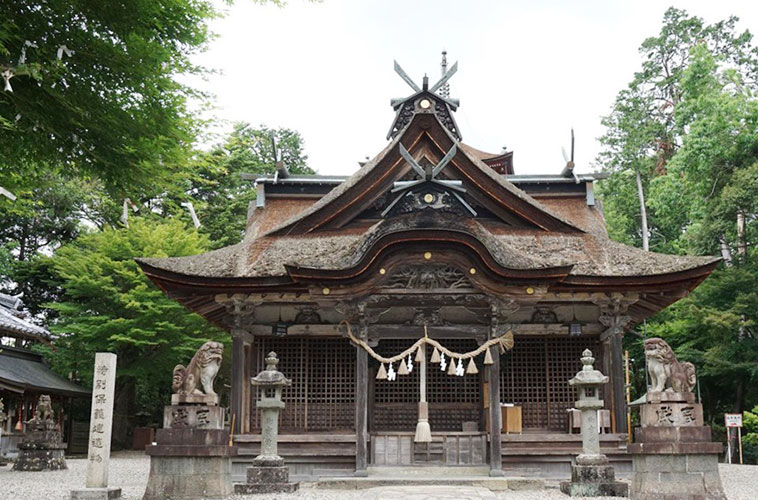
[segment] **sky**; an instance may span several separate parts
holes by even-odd
[[[194,57],[194,62],[217,71],[203,81],[195,80],[192,84],[215,95],[213,115],[222,120],[224,131],[237,121],[297,130],[303,138],[309,165],[321,174],[350,175],[366,157],[374,157],[386,144],[386,136],[394,117],[389,99],[411,95],[412,91],[392,69],[395,59],[419,85],[425,73],[433,84],[440,75],[441,50],[446,49],[449,65],[458,61],[458,73],[450,80],[451,96],[461,100],[456,119],[465,143],[487,152],[513,151],[516,174],[557,174],[565,164],[561,149],[570,150],[570,129],[576,129],[575,159],[577,172],[593,172],[603,130],[600,119],[609,112],[616,94],[627,85],[643,61],[637,49],[644,39],[658,34],[665,9],[672,5],[713,22],[735,15],[740,18],[738,28],[758,35],[758,1],[615,1],[379,0],[324,0],[319,3],[290,0],[284,8],[238,0],[231,6],[218,2],[226,16],[211,23],[216,36],[207,51]]]

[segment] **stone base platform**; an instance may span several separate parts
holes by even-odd
[[[188,428],[190,429],[159,429],[156,434],[157,445],[146,446],[146,453],[151,457],[150,472],[143,500],[161,500],[169,498],[173,500],[188,500],[206,498],[223,498],[232,495],[233,491],[231,479],[231,457],[236,455],[237,450],[236,446],[228,446],[228,432],[220,429],[210,430]]]
[[[113,487],[107,487],[103,488],[86,488],[78,490],[72,490],[70,500],[113,500],[121,498],[121,488]]]
[[[718,457],[724,448],[721,443],[711,442],[711,429],[707,426],[677,427],[657,426],[637,429],[635,435],[637,442],[628,446],[628,451],[633,459],[634,476],[631,485],[632,497],[636,499],[649,500],[726,500],[718,470]]]
[[[615,472],[613,466],[607,465],[574,465],[572,468],[572,481],[565,481],[560,483],[560,488],[563,493],[572,496],[590,497],[607,496],[615,496],[624,497],[628,496],[628,486],[626,483],[615,481]]]
[[[18,446],[18,456],[13,466],[12,470],[17,471],[40,471],[68,469],[64,458],[65,450],[61,443],[60,432],[49,430],[51,431],[30,431]]]
[[[254,460],[253,465],[247,469],[247,482],[234,485],[235,494],[266,493],[285,493],[297,491],[300,483],[289,483],[289,468],[284,463],[283,458],[276,456],[270,457],[259,457]]]
[[[262,494],[285,493],[291,493],[297,491],[299,487],[299,483],[279,483],[275,484],[234,484],[234,494]]]
[[[424,475],[417,477],[402,475],[402,471],[395,475],[383,475],[379,476],[370,474],[366,477],[323,477],[312,485],[317,489],[364,490],[376,488],[401,486],[416,487],[445,487],[453,489],[458,488],[485,488],[491,491],[522,490],[541,490],[546,488],[546,480],[539,478],[515,477],[506,476],[502,477],[490,477],[486,475],[466,475],[456,474],[448,476],[427,470]],[[426,467],[426,469],[435,469]]]

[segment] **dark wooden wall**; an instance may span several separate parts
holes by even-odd
[[[596,357],[595,367],[602,370],[602,358],[597,339],[584,337],[517,337],[513,349],[501,357],[501,384],[500,391],[502,403],[512,403],[522,406],[523,428],[546,429],[565,432],[567,428],[567,418],[566,409],[573,407],[576,399],[576,391],[567,382],[583,367],[580,360],[583,349],[590,348]]]
[[[286,337],[282,338],[261,338],[252,346],[255,352],[254,363],[256,374],[263,367],[265,355],[272,350],[276,352],[280,360],[278,368],[293,384],[283,390],[283,397],[286,407],[280,415],[280,431],[287,433],[335,431],[353,431],[355,410],[355,348],[344,338],[308,338]],[[255,410],[255,401],[258,397],[257,390],[252,390],[251,429],[252,433],[260,432],[259,412]]]
[[[292,385],[284,389],[283,398],[287,405],[280,418],[280,429],[283,433],[355,431],[355,348],[344,338],[268,337],[257,339],[252,348],[251,373],[256,374],[264,365],[263,359],[272,349],[280,356],[279,370],[292,380]],[[580,357],[584,348],[592,349],[596,359],[595,368],[603,369],[600,346],[596,339],[581,337],[517,337],[514,348],[501,357],[500,402],[522,405],[524,428],[565,432],[567,428],[566,409],[573,407],[576,396],[568,381],[581,367]],[[463,421],[478,421],[483,430],[482,384],[484,370],[483,355],[476,359],[480,374],[460,377],[441,372],[438,364],[428,364],[427,391],[431,427],[436,431],[461,431]],[[411,374],[397,377],[393,382],[375,379],[378,362],[369,358],[369,432],[414,431],[418,416],[419,384],[417,363]],[[375,348],[381,355],[392,356],[409,347],[414,341],[409,339],[385,339]],[[455,352],[467,352],[478,347],[472,339],[448,339],[443,344]],[[250,433],[260,432],[259,412],[255,410],[256,389],[251,388]]]

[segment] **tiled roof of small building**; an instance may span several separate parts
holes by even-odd
[[[49,331],[24,319],[22,309],[23,303],[20,298],[0,293],[0,336],[14,336],[18,335],[26,337],[38,337],[44,339],[49,339],[53,336]]]

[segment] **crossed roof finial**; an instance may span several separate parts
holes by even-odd
[[[428,78],[425,74],[424,79],[424,84],[423,88],[416,84],[412,79],[399,64],[395,59],[394,64],[394,70],[411,88],[414,92],[414,95],[423,91],[435,93],[444,86],[447,92],[442,92],[438,95],[450,105],[454,110],[458,107],[460,103],[458,99],[451,99],[449,96],[449,86],[446,85],[447,83],[457,71],[458,65],[457,61],[448,69],[444,66],[442,75],[438,81],[429,88],[427,82]],[[393,108],[413,96],[402,98],[397,98],[390,100]]]

